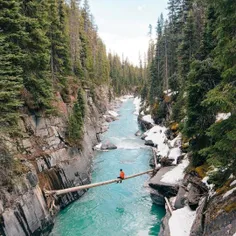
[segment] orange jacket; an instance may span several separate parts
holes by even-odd
[[[123,179],[125,178],[125,174],[122,170],[120,173],[120,178]]]

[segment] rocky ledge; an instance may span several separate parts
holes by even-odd
[[[153,203],[159,205],[166,206],[164,196],[168,198],[173,210],[173,216],[166,207],[166,214],[162,221],[161,228],[159,236],[179,236],[181,230],[187,228],[185,235],[194,236],[223,236],[221,235],[233,236],[236,231],[236,185],[221,191],[213,193],[209,191],[208,187],[197,174],[196,172],[192,171],[185,175],[184,179],[177,185],[162,183],[161,179],[163,175],[175,167],[168,168],[168,166],[160,169],[154,177],[150,181],[149,185],[153,188],[150,193]]]

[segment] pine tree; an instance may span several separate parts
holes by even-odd
[[[215,120],[215,114],[210,108],[208,109],[202,105],[202,101],[203,101],[208,91],[212,89],[219,83],[221,79],[220,74],[218,69],[214,68],[211,58],[203,61],[194,61],[191,66],[191,69],[188,76],[189,85],[187,88],[188,97],[187,95],[187,119],[184,125],[183,133],[188,137],[193,139],[191,149],[193,152],[193,157],[192,164],[196,166],[203,163],[204,159],[200,157],[198,152],[203,148],[210,144],[210,140],[206,136],[206,131],[211,125]]]
[[[71,65],[73,74],[74,74],[80,78],[84,77],[83,76],[83,72],[80,57],[80,49],[81,45],[80,36],[80,15],[79,2],[75,0],[71,0],[71,2],[69,12],[69,33],[70,49]]]
[[[69,51],[69,47],[68,38],[69,38],[66,31],[65,30],[65,16],[66,18],[65,7],[63,1],[53,0],[49,0],[50,5],[49,12],[49,28],[47,34],[48,37],[50,41],[50,59],[52,78],[54,79],[64,75],[64,76],[69,74],[71,66],[70,67]]]
[[[216,87],[209,91],[205,99],[202,103],[202,105],[216,113],[223,112],[230,112],[231,116],[227,119],[220,122],[213,123],[209,129],[207,134],[212,141],[211,145],[202,150],[200,153],[208,158],[208,162],[218,167],[218,171],[214,173],[211,179],[217,186],[221,186],[229,177],[233,173],[235,176],[235,168],[236,160],[235,156],[236,136],[236,118],[235,114],[236,92],[235,78],[236,76],[236,66],[235,47],[236,43],[235,34],[234,35],[236,25],[235,16],[235,11],[236,3],[231,1],[222,2],[217,0],[215,0],[212,5],[215,11],[215,14],[218,16],[215,24],[216,30],[213,32],[217,39],[215,48],[213,51],[215,66],[220,69],[222,80]]]
[[[208,57],[213,57],[212,51],[216,46],[217,42],[214,36],[214,32],[216,28],[216,22],[217,18],[216,13],[214,7],[210,6],[208,6],[206,13],[207,19],[207,20],[205,24],[204,31],[202,36],[201,43],[198,54],[198,58],[201,60],[203,60],[207,58]]]
[[[210,179],[217,187],[222,186],[229,178],[231,174],[235,175],[236,173],[235,169],[236,159],[235,153],[236,149],[235,150],[236,144],[236,115],[232,113],[231,117],[226,120],[214,123],[208,130],[207,134],[211,140],[211,144],[207,147],[201,150],[200,153],[202,156],[206,156],[208,160],[207,160],[209,165],[212,165],[218,168],[217,172],[213,173]]]
[[[25,29],[26,35],[23,40],[22,45],[25,55],[26,55],[22,61],[23,74],[25,91],[24,96],[26,103],[30,109],[41,110],[52,110],[52,104],[51,104],[53,96],[52,89],[52,82],[50,78],[49,69],[49,41],[46,34],[48,27],[48,6],[47,2],[39,3],[35,1],[24,1],[21,6],[21,12],[24,16],[26,20],[25,23]]]
[[[20,5],[18,2],[11,0],[0,0],[0,30],[1,28],[0,37],[0,115],[0,123],[1,131],[8,132],[14,132],[17,128],[17,122],[19,118],[19,108],[23,105],[20,96],[23,86],[22,71],[21,65],[20,63],[24,56],[19,43],[21,40],[21,38],[25,36],[23,32],[24,28],[24,20],[20,13]]]
[[[179,73],[181,80],[181,86],[184,87],[186,79],[187,74],[190,68],[190,65],[193,58],[194,50],[194,28],[193,13],[194,12],[190,11],[187,18],[186,24],[183,31],[183,37],[182,42],[179,47],[179,55],[180,59],[179,64]]]
[[[83,122],[85,115],[85,104],[82,92],[79,88],[77,95],[77,100],[73,107],[73,109],[72,113],[69,118],[68,131],[68,136],[69,142],[73,145],[78,145],[82,137],[83,133]]]

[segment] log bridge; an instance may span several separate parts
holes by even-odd
[[[88,189],[101,186],[110,184],[115,183],[116,183],[121,180],[119,178],[115,179],[102,182],[95,183],[84,185],[69,188],[57,190],[44,190],[44,192],[46,196],[55,195],[60,195],[72,192],[75,192],[81,190]],[[147,171],[146,171],[132,175],[128,176],[123,179],[122,180],[123,181],[140,176],[145,174],[152,173],[156,169],[152,169]]]

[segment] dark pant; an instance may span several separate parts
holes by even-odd
[[[122,179],[124,179],[120,177],[116,177],[121,180],[116,183],[122,183]]]

